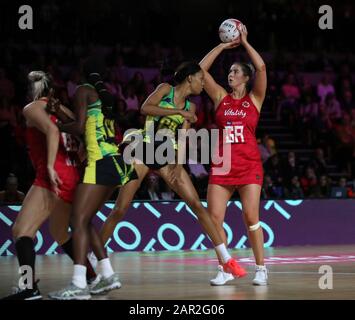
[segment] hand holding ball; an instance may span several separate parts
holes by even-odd
[[[239,38],[240,34],[238,27],[242,24],[239,20],[235,19],[228,19],[224,21],[223,21],[219,28],[219,36],[221,41],[225,43],[231,42],[236,40]]]

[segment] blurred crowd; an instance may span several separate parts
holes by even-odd
[[[141,104],[160,82],[168,81],[173,70],[181,61],[193,58],[198,61],[211,47],[204,49],[183,45],[180,41],[178,28],[174,28],[174,34],[169,34],[168,28],[159,28],[157,21],[176,19],[176,24],[181,26],[185,23],[178,13],[167,13],[167,5],[158,1],[149,1],[134,15],[126,14],[135,2],[124,4],[118,16],[103,20],[117,4],[104,1],[100,4],[92,1],[69,3],[61,5],[58,1],[47,1],[38,6],[41,23],[48,22],[48,30],[41,37],[33,35],[33,41],[20,41],[9,29],[9,37],[0,37],[0,147],[2,152],[0,166],[0,202],[20,201],[17,191],[27,192],[35,176],[26,150],[25,125],[21,110],[28,101],[26,76],[30,70],[44,70],[51,73],[54,79],[58,98],[70,108],[76,87],[80,84],[84,57],[90,54],[97,54],[105,58],[107,65],[104,83],[115,98],[118,113],[117,142],[121,141],[126,129],[143,127],[144,118],[139,111]],[[302,143],[302,147],[311,151],[307,160],[298,152],[291,150],[282,153],[277,136],[258,130],[257,135],[265,172],[262,197],[266,199],[297,198],[353,198],[355,191],[355,106],[353,69],[355,65],[355,55],[351,52],[354,41],[343,48],[335,46],[335,42],[344,43],[337,36],[329,52],[320,49],[325,43],[321,37],[313,39],[311,33],[299,32],[319,16],[312,14],[309,1],[291,1],[287,10],[277,10],[282,1],[270,0],[255,5],[258,18],[258,27],[252,23],[255,14],[246,5],[241,9],[249,27],[250,39],[261,50],[268,67],[268,89],[264,107]],[[136,199],[168,200],[178,198],[152,171],[147,177]],[[197,106],[198,120],[194,128],[215,128],[213,106],[206,94],[193,99]],[[247,60],[244,51],[238,49],[227,53],[217,60],[211,71],[219,82],[226,84],[228,66],[236,60]],[[198,162],[189,161],[186,167],[202,198],[206,197],[209,167]],[[346,27],[354,23],[354,8],[345,2],[336,13],[340,23]],[[297,34],[292,34],[292,46],[278,27],[291,18],[300,28]],[[203,31],[209,38],[206,45],[217,43],[215,27],[219,25],[218,20],[209,20],[208,28]],[[95,33],[88,27],[83,31],[83,21],[74,18],[81,9],[86,11],[86,26],[95,26]],[[231,5],[226,5],[219,16],[236,16],[236,9]],[[69,28],[61,28],[62,17],[76,26]],[[304,12],[304,24],[300,24],[295,12]],[[183,2],[171,4],[175,10],[183,10]],[[329,167],[336,168],[337,175],[330,176]],[[95,21],[105,21],[105,26],[96,25]],[[0,26],[2,31],[7,20],[3,19]],[[90,36],[98,41],[85,41]],[[303,50],[293,50],[293,45]],[[142,34],[138,35],[137,24]],[[213,0],[210,9],[215,8]],[[289,50],[279,50],[283,46]]]

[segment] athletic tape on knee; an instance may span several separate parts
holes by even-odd
[[[255,231],[260,228],[261,224],[260,226],[260,222],[256,223],[255,225],[249,226],[249,231]]]

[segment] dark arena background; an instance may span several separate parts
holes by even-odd
[[[123,287],[103,295],[92,295],[93,300],[150,300],[170,300],[177,303],[181,300],[220,305],[222,300],[351,300],[355,298],[355,1],[266,0],[262,1],[217,0],[143,1],[86,0],[68,1],[31,1],[2,1],[0,7],[0,298],[10,294],[12,286],[18,285],[19,274],[12,228],[21,207],[21,202],[31,186],[35,175],[27,150],[26,125],[22,110],[29,101],[27,75],[31,70],[42,70],[52,74],[57,98],[67,107],[72,108],[75,89],[80,84],[85,57],[93,53],[106,61],[104,84],[114,97],[114,104],[118,117],[115,140],[119,145],[127,128],[143,128],[145,116],[140,113],[140,106],[159,83],[169,80],[179,62],[190,60],[199,61],[219,43],[218,28],[226,18],[240,19],[248,27],[248,40],[264,59],[267,71],[267,90],[256,132],[256,136],[264,170],[264,182],[261,193],[260,220],[264,235],[265,261],[269,273],[269,284],[265,286],[252,286],[255,263],[246,228],[243,221],[241,199],[236,191],[228,203],[224,227],[230,252],[248,272],[248,276],[228,282],[226,286],[211,286],[209,282],[216,274],[218,262],[210,240],[197,222],[197,217],[180,197],[170,189],[154,171],[148,173],[122,222],[118,223],[106,246],[114,269],[119,275]],[[70,282],[73,264],[51,236],[46,221],[35,236],[36,273],[44,300],[49,292],[61,289]],[[227,87],[227,76],[230,65],[235,61],[251,61],[241,45],[237,49],[226,50],[217,58],[210,70],[217,82]],[[195,129],[216,129],[213,104],[204,91],[191,99],[197,106]],[[208,164],[189,162],[184,166],[197,190],[203,206],[207,208]],[[113,207],[117,190],[93,218],[93,225],[99,230]],[[26,20],[27,28],[21,30],[20,19],[28,11],[18,12],[22,4],[32,8],[32,21]],[[327,5],[327,10],[320,12],[322,5]],[[127,306],[126,319],[131,314]]]

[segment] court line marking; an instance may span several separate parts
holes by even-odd
[[[323,274],[318,272],[313,272],[293,271],[268,271],[269,274],[313,274],[318,275]],[[355,272],[332,272],[333,275],[355,275]]]
[[[306,274],[318,275],[322,274],[317,272],[297,271],[268,271],[269,274],[301,274],[299,275]],[[161,273],[168,274],[177,274],[178,271],[172,272],[162,270],[160,271],[145,271],[145,276],[147,273],[152,274],[163,274]],[[203,271],[199,271],[185,270],[186,273],[195,273],[199,274],[202,273],[207,274],[211,272],[210,270]],[[350,272],[333,272],[333,275],[355,275],[355,271],[354,273]],[[118,272],[118,274],[137,274],[137,272]],[[254,270],[249,270],[246,268],[249,273],[252,274]],[[212,272],[214,271],[213,269]]]

